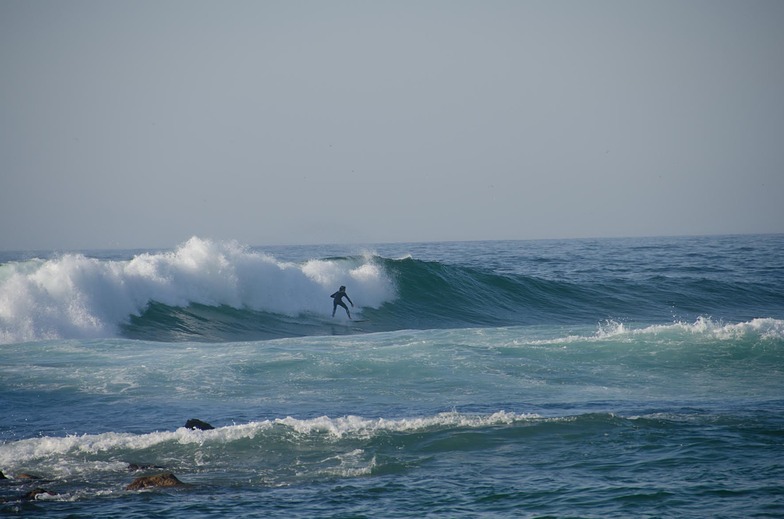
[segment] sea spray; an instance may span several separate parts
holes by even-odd
[[[48,260],[37,259],[0,265],[0,342],[6,343],[65,338],[115,337],[132,316],[141,316],[153,302],[172,308],[186,308],[192,305],[235,308],[292,316],[307,313],[327,316],[330,309],[328,296],[339,284],[346,284],[356,302],[364,307],[373,308],[395,298],[395,286],[381,267],[375,264],[372,257],[314,260],[298,263],[278,261],[270,255],[253,251],[234,242],[217,242],[193,237],[173,252],[139,254],[128,260],[102,260],[78,254],[68,254]]]

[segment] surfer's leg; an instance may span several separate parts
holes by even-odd
[[[350,314],[347,306],[341,301],[336,303],[335,307],[335,309],[337,305],[339,305],[345,309],[350,319]],[[334,315],[334,308],[333,310],[333,317]]]

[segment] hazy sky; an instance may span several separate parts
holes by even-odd
[[[784,232],[784,1],[695,1],[376,1],[0,0],[0,249],[173,247],[194,235],[255,245],[274,244],[550,238],[767,232]]]

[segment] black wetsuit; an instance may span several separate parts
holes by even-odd
[[[347,314],[350,319],[351,317],[350,312],[348,308],[341,298],[345,297],[353,307],[353,303],[349,297],[344,290],[340,290],[330,295],[333,299],[333,309],[332,316],[334,317],[337,306],[341,306],[345,309]]]

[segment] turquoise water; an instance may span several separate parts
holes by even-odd
[[[520,516],[525,517],[778,517],[784,513],[784,239],[781,235],[684,238],[401,244],[360,247],[286,247],[257,249],[196,238],[171,251],[91,251],[79,254],[7,254],[0,268],[0,456],[2,512],[60,517],[422,517]],[[188,487],[140,491],[124,490],[136,476],[171,471]],[[362,322],[349,321],[340,309],[333,320],[329,295],[344,283]],[[188,418],[200,418],[216,428],[204,431],[184,429]],[[32,502],[18,497],[36,486],[53,492]],[[35,482],[17,477],[25,472],[42,478]],[[131,472],[129,463],[154,467]]]

